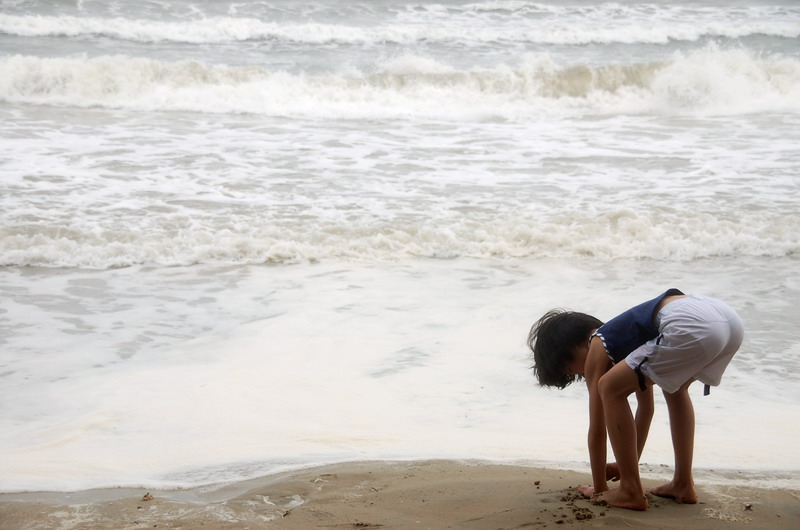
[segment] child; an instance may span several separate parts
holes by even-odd
[[[645,444],[653,412],[652,384],[662,387],[668,408],[675,461],[674,476],[672,482],[650,490],[652,494],[687,503],[698,502],[692,476],[692,465],[695,420],[688,387],[696,379],[705,384],[707,394],[709,385],[717,386],[725,369],[742,342],[744,326],[735,311],[719,300],[699,295],[685,295],[677,289],[669,289],[658,297],[632,308],[604,324],[592,316],[581,313],[555,310],[547,313],[532,327],[528,340],[534,359],[534,373],[540,385],[562,388],[579,379],[585,379],[588,387],[590,420],[588,440],[593,486],[578,486],[582,494],[588,498],[597,496],[613,506],[641,510],[649,506],[639,477],[638,462]],[[617,464],[606,464],[606,437],[608,433]],[[627,397],[637,389],[637,412],[634,420]],[[609,490],[606,482],[619,479],[619,488]]]

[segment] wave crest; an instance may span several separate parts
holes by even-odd
[[[730,114],[760,111],[800,111],[800,61],[782,56],[759,58],[743,50],[707,50],[676,56],[668,61],[607,66],[557,65],[547,56],[530,56],[518,67],[500,66],[489,69],[458,70],[422,57],[404,57],[388,62],[375,73],[337,72],[313,75],[271,71],[259,66],[206,65],[195,61],[173,62],[119,56],[55,58],[17,56],[0,59],[0,101],[84,107],[94,106],[140,110],[250,113],[263,115],[368,118],[410,115],[440,117],[493,116],[510,119],[534,117],[550,113],[642,113],[704,112]]]
[[[720,256],[795,256],[800,254],[800,215],[767,216],[762,212],[742,213],[740,218],[723,218],[707,213],[640,213],[627,209],[620,209],[596,216],[563,214],[544,221],[526,218],[500,219],[484,222],[463,222],[390,225],[308,223],[295,226],[251,223],[249,227],[197,227],[179,230],[103,232],[89,227],[12,227],[0,230],[0,265],[97,268],[102,269],[140,264],[185,265],[200,263],[266,263],[285,264],[332,259],[359,261],[395,261],[414,257],[504,259],[536,257],[623,259],[687,260]]]
[[[721,19],[716,15],[708,15],[705,21],[683,15],[674,20],[648,20],[643,13],[633,17],[637,23],[618,24],[606,12],[599,18],[574,12],[565,17],[555,14],[541,22],[530,18],[528,24],[488,26],[474,26],[443,16],[440,21],[426,26],[411,21],[370,27],[316,22],[277,23],[250,17],[209,17],[187,22],[98,17],[10,15],[0,13],[0,32],[11,35],[30,37],[79,37],[102,36],[114,39],[146,43],[171,42],[193,44],[275,40],[309,44],[333,43],[351,45],[372,45],[389,43],[411,45],[423,42],[457,42],[490,44],[523,43],[571,45],[624,43],[663,44],[672,41],[698,41],[705,38],[723,38],[738,39],[754,35],[793,38],[800,37],[800,27],[785,16],[766,19],[748,17],[746,11],[741,18]]]

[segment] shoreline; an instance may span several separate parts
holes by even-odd
[[[744,474],[741,484],[709,484],[698,481],[699,504],[685,505],[649,495],[650,509],[642,513],[596,505],[580,497],[573,486],[589,482],[589,474],[565,470],[475,461],[441,460],[416,461],[376,461],[343,463],[300,469],[234,483],[179,490],[151,490],[132,488],[88,490],[68,493],[42,492],[0,494],[0,519],[2,526],[16,529],[181,528],[276,528],[287,529],[332,528],[547,528],[608,527],[695,528],[800,528],[800,490],[751,487]],[[644,478],[645,489],[657,485],[661,481]]]

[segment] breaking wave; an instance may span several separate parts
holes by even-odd
[[[564,22],[560,15],[536,24],[519,24],[509,27],[476,27],[448,19],[445,12],[441,24],[421,25],[412,20],[405,23],[371,26],[350,25],[315,22],[298,23],[272,22],[250,17],[208,17],[191,21],[172,21],[95,17],[16,15],[0,14],[0,33],[28,37],[102,37],[143,43],[172,42],[193,44],[275,40],[289,42],[312,44],[330,43],[356,45],[370,45],[390,43],[409,45],[422,42],[451,42],[495,44],[510,43],[561,44],[570,45],[624,43],[663,44],[673,41],[696,41],[706,38],[724,38],[737,39],[755,35],[788,38],[800,38],[800,27],[788,17],[767,20],[749,17],[720,20],[709,15],[706,21],[685,16],[671,20],[648,20],[643,12],[640,24],[620,24],[611,19],[598,18],[571,13]]]
[[[172,62],[121,56],[50,58],[19,56],[0,58],[0,101],[19,103],[142,110],[247,113],[268,115],[360,118],[404,116],[529,118],[546,113],[739,113],[800,110],[800,61],[782,56],[761,57],[744,50],[721,50],[714,47],[691,53],[677,54],[667,61],[604,66],[558,65],[546,55],[530,55],[519,65],[459,70],[424,57],[406,56],[385,63],[373,73],[347,71],[318,74],[295,74],[253,66],[210,65],[192,61]]]
[[[416,224],[368,224],[311,222],[296,225],[259,223],[214,227],[195,226],[177,231],[166,218],[162,230],[123,230],[107,231],[80,225],[56,227],[36,225],[9,227],[0,230],[0,265],[95,268],[100,269],[144,264],[165,265],[188,265],[200,263],[263,263],[286,264],[333,259],[357,261],[394,261],[411,258],[452,258],[509,259],[531,257],[622,259],[687,260],[721,256],[796,256],[800,251],[800,215],[766,215],[762,212],[744,213],[735,218],[702,213],[643,213],[620,209],[595,216],[567,213],[544,220],[524,218],[453,222],[428,221]]]

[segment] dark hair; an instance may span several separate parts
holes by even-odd
[[[577,380],[582,379],[580,375],[567,373],[567,366],[574,356],[573,352],[575,348],[587,343],[592,332],[603,324],[600,320],[590,315],[582,313],[556,309],[548,312],[533,325],[528,336],[528,346],[532,352],[534,374],[541,386],[553,386],[562,389]]]

